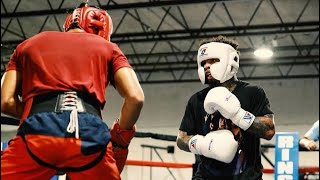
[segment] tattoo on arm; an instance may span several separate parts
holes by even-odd
[[[177,145],[180,149],[185,151],[190,152],[189,145],[189,141],[192,137],[192,135],[188,136],[186,132],[180,131],[177,138]]]
[[[256,134],[258,137],[263,138],[268,140],[268,139],[270,140],[273,136],[275,132],[274,119],[274,118],[273,114],[266,114],[268,115],[260,116],[256,117],[253,123],[247,131],[251,133]]]

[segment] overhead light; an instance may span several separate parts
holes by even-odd
[[[262,59],[267,59],[273,56],[273,51],[269,48],[265,47],[261,47],[263,48],[260,48],[254,51],[254,55],[259,58]]]

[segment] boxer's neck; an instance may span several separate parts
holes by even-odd
[[[231,79],[223,83],[222,86],[226,87],[231,93],[235,88],[236,88],[237,84],[235,79],[233,78],[231,78]]]
[[[74,33],[81,32],[86,32],[84,30],[79,28],[74,28],[76,29],[71,29],[67,32],[71,32],[73,33],[76,32]]]

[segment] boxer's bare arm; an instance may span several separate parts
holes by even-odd
[[[256,116],[254,121],[252,125],[247,129],[247,132],[254,134],[255,134],[259,137],[267,140],[271,140],[275,133],[274,116],[273,114],[266,114],[268,115],[260,116]]]
[[[15,70],[11,70],[6,72],[3,76],[3,82],[1,85],[1,112],[16,117],[20,117],[23,111],[23,103],[19,100],[17,92],[18,87],[21,85],[21,80],[20,73]]]
[[[178,147],[182,150],[189,152],[191,152],[189,148],[189,140],[194,136],[190,135],[188,136],[186,132],[182,131],[179,131],[176,142]]]
[[[120,129],[132,129],[138,118],[144,102],[144,94],[135,73],[131,68],[124,67],[115,72],[115,84],[116,88],[120,95],[124,98],[124,102],[121,110],[120,113],[119,121]]]

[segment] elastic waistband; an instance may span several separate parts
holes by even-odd
[[[61,110],[62,100],[61,102],[62,97],[68,92],[63,92],[57,91],[59,92],[52,92],[33,97],[33,101],[31,109],[28,116],[31,116],[37,113],[46,112],[57,112],[72,111],[70,110]],[[97,101],[84,94],[80,92],[73,92],[76,93],[78,103],[82,105],[81,111],[80,109],[79,112],[86,112],[91,114],[96,115],[101,117],[101,113],[98,102]]]

